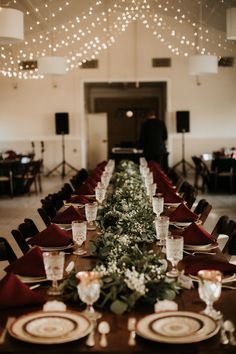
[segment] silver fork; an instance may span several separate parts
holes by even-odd
[[[7,321],[6,322],[5,326],[0,336],[0,344],[3,344],[5,341],[5,339],[7,332],[8,329],[11,324],[15,319],[15,317],[8,317]]]

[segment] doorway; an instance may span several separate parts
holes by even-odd
[[[94,113],[101,113],[105,112],[107,115],[107,130],[108,154],[107,158],[111,156],[112,147],[138,147],[139,143],[139,137],[141,125],[146,118],[148,110],[154,110],[159,117],[161,119],[165,120],[167,103],[167,82],[141,82],[138,86],[134,83],[125,82],[127,83],[85,83],[85,95],[86,109],[89,114]],[[96,115],[94,115],[94,119],[96,119]]]

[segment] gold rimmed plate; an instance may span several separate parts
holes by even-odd
[[[158,313],[146,316],[137,323],[137,334],[146,339],[164,343],[168,343],[179,344],[199,342],[200,341],[205,340],[215,335],[219,330],[219,324],[214,320],[212,318],[202,314],[185,311],[166,311],[168,312]]]
[[[48,279],[44,276],[40,277],[34,276],[36,277],[30,276],[24,276],[16,274],[16,275],[22,282],[26,284],[39,283],[48,281]]]
[[[233,275],[227,275],[223,276],[222,280],[222,284],[226,284],[228,283],[235,282],[236,280],[236,274],[231,274]],[[190,274],[187,275],[194,281],[197,282],[199,282],[199,278],[197,276]]]
[[[196,245],[184,244],[184,248],[185,250],[194,251],[210,251],[214,249],[218,248],[218,243],[216,242],[212,243],[211,243],[203,245]]]
[[[66,246],[62,246],[48,247],[38,246],[40,247],[42,251],[49,251],[47,252],[54,251],[61,251],[70,249],[74,247],[74,243],[72,241],[70,244]]]
[[[85,336],[92,330],[92,322],[86,317],[76,312],[69,311],[63,312],[53,311],[47,312],[39,311],[26,314],[19,317],[12,323],[8,330],[9,330],[10,335],[17,339],[31,343],[42,344],[57,344],[64,343],[76,340]]]

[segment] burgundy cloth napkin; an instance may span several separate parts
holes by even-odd
[[[109,161],[105,160],[97,164],[97,167],[103,169],[103,171],[108,162]]]
[[[74,206],[69,206],[69,207],[64,210],[64,211],[57,214],[52,220],[53,223],[68,224],[75,220],[84,220],[84,217],[82,213],[77,209],[76,210]]]
[[[89,183],[94,189],[97,185],[97,181],[93,178],[90,176],[86,179],[85,183]]]
[[[76,195],[66,200],[66,202],[71,203],[75,203],[86,204],[91,202],[92,201],[88,198],[82,195]]]
[[[178,195],[174,190],[169,188],[169,190],[163,192],[164,198],[164,203],[181,203],[183,202],[183,198]]]
[[[83,183],[82,185],[75,190],[75,194],[82,195],[93,195],[95,193],[94,190],[94,189],[90,183]]]
[[[182,234],[184,238],[184,242],[185,244],[194,245],[206,245],[215,242],[214,238],[200,225],[198,225],[194,222],[188,226],[184,231]]]
[[[198,220],[198,215],[194,213],[183,203],[181,203],[170,215],[170,221],[183,222],[193,222]]]
[[[48,227],[34,236],[30,238],[31,239],[27,242],[31,245],[35,245],[45,247],[55,247],[66,246],[70,244],[71,242],[71,237],[67,232],[63,230],[58,226],[54,224],[50,224]]]
[[[230,263],[226,260],[220,259],[219,256],[211,255],[212,256],[204,255],[197,255],[193,256],[189,256],[185,257],[183,262],[183,266],[185,270],[185,274],[188,274],[197,275],[198,271],[203,269],[214,270],[218,270],[222,272],[224,274],[228,274],[235,273],[236,271],[236,265]]]
[[[30,290],[28,286],[20,281],[15,274],[9,273],[1,280],[0,285],[0,309],[25,306],[42,305],[46,302],[46,299],[40,294],[35,293],[34,291]]]
[[[35,247],[31,249],[21,257],[6,267],[5,270],[7,273],[11,273],[10,272],[24,276],[35,277],[44,277],[46,276],[44,266],[43,258],[41,249],[39,247]]]

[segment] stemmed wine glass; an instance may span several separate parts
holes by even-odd
[[[94,222],[96,220],[97,216],[98,205],[97,202],[93,202],[95,203],[91,203],[85,204],[85,213],[87,221],[88,221],[87,230],[96,230],[96,226]]]
[[[72,221],[72,237],[77,246],[77,248],[73,253],[77,255],[83,255],[87,253],[86,251],[82,249],[82,244],[85,242],[86,238],[87,228],[87,224],[85,221],[75,220],[76,221]]]
[[[172,267],[171,271],[170,271],[165,274],[169,277],[177,277],[179,276],[179,272],[177,268],[177,265],[179,261],[183,258],[183,244],[184,244],[183,240],[183,236],[177,235],[171,235],[166,237],[166,258],[171,262],[172,266]]]
[[[95,320],[101,317],[101,314],[94,309],[93,304],[99,299],[100,293],[101,282],[100,279],[100,274],[99,272],[91,271],[81,271],[76,274],[77,279],[79,280],[79,284],[77,286],[78,293],[80,298],[82,302],[86,303],[87,306],[85,310],[84,309],[84,314],[88,316],[91,320]]]
[[[65,253],[63,252],[43,252],[43,259],[46,276],[48,280],[52,280],[52,287],[49,288],[47,292],[48,295],[58,295],[62,294],[62,290],[59,288],[58,284],[58,280],[59,280],[63,279],[64,265],[65,257]]]
[[[99,204],[100,205],[101,205],[105,198],[106,192],[106,191],[105,187],[99,186],[101,187],[96,187],[95,190],[95,195],[96,199]]]
[[[159,242],[159,245],[164,246],[166,242],[166,239],[168,235],[169,225],[169,217],[165,216],[160,216],[156,217],[154,222],[155,222],[156,235]]]
[[[213,303],[217,300],[218,300],[221,294],[222,277],[222,273],[220,271],[216,270],[200,270],[198,273],[199,283],[198,288],[198,292],[201,299],[202,300],[206,303],[206,308],[201,312],[215,319],[220,319],[221,317],[221,313],[213,308]]]
[[[152,197],[152,203],[153,211],[158,217],[163,212],[164,208],[164,199],[162,195],[163,194],[157,194]]]

